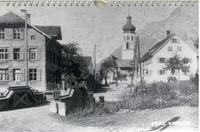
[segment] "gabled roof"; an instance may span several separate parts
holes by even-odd
[[[14,24],[25,23],[25,20],[21,17],[17,15],[11,11],[7,13],[0,17],[0,24]]]
[[[61,30],[60,26],[34,26],[37,28],[48,35],[58,40],[62,40],[62,37]]]
[[[141,59],[142,63],[143,62],[151,58],[151,56],[152,58],[154,54],[162,47],[170,40],[176,35],[174,34],[172,34],[170,35],[164,39],[155,44],[151,49],[150,48],[146,54],[144,54],[144,55]]]
[[[28,25],[36,30],[42,34],[49,38],[51,37],[56,39],[58,40],[62,40],[62,37],[61,30],[60,26],[35,26],[29,23]],[[19,16],[13,12],[11,11],[7,13],[2,16],[0,16],[0,25],[21,25],[25,23],[24,17],[23,19],[21,16]]]

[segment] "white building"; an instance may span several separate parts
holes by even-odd
[[[167,31],[167,37],[162,40],[156,44],[150,49],[148,51],[142,58],[143,73],[143,77],[146,83],[158,82],[160,81],[167,82],[171,80],[169,79],[182,80],[189,80],[191,76],[192,76],[197,72],[198,68],[198,54],[197,50],[192,46],[194,45],[190,45],[183,41],[178,35],[174,34],[170,34],[170,31]],[[167,60],[168,60],[176,55],[182,59],[184,58],[189,62],[185,65],[189,66],[189,70],[185,73],[180,70],[180,72],[176,71],[172,74],[173,73],[169,70],[163,70],[165,69]]]

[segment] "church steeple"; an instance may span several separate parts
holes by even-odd
[[[129,13],[127,17],[127,21],[125,25],[123,27],[123,37],[122,52],[122,59],[125,60],[132,60],[133,58],[134,48],[135,42],[135,38],[136,32],[135,34],[136,29],[137,28],[133,25],[131,19],[133,18],[130,15],[130,10]]]
[[[131,21],[132,18],[129,14],[127,17],[127,23],[123,26],[123,30],[124,32],[128,32],[135,33],[136,28],[132,23],[132,19]]]

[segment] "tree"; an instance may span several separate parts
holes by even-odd
[[[179,75],[181,70],[183,73],[187,73],[189,69],[189,66],[187,64],[189,63],[189,59],[188,58],[184,58],[182,59],[177,55],[175,55],[175,56],[167,60],[166,64],[166,68],[165,66],[164,70],[168,70],[173,74],[175,74],[176,71],[178,71],[178,75]]]
[[[87,66],[87,62],[85,61],[83,56],[80,55],[81,50],[80,49],[78,46],[78,43],[68,43],[70,44],[62,45],[63,50],[62,54],[63,58],[62,68],[63,66],[63,73],[66,79],[70,80],[72,82],[86,79],[89,73],[89,70]]]
[[[114,66],[112,58],[109,57],[105,60],[104,60],[100,67],[100,68],[99,72],[101,80],[105,79],[103,80],[105,80],[105,85],[108,85],[107,79],[109,71],[113,71],[114,70]]]

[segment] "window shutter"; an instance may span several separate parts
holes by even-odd
[[[13,29],[11,28],[9,28],[9,39],[13,39]]]
[[[25,81],[25,75],[26,77],[25,73],[25,69],[21,69],[21,73],[22,73],[21,77],[21,81]]]
[[[36,55],[37,54],[36,56],[38,61],[39,60],[41,59],[41,50],[38,46],[37,51]]]
[[[7,28],[5,28],[4,32],[5,30],[5,39],[9,39],[9,29]]]
[[[10,69],[9,78],[10,81],[14,80],[13,79],[13,69]]]
[[[38,68],[37,71],[37,80],[40,81],[41,79],[41,69]]]
[[[24,29],[20,29],[20,39],[22,39],[23,41],[24,37],[24,32],[25,34]]]
[[[24,60],[25,56],[25,49],[24,48],[20,48],[20,60]]]
[[[7,48],[8,52],[8,60],[12,60],[13,50],[13,48]]]

